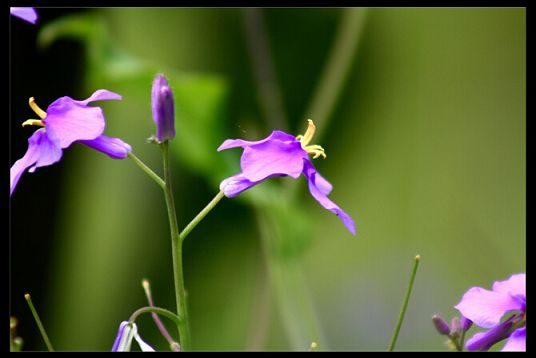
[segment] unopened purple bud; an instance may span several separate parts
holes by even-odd
[[[460,321],[462,332],[464,332],[468,331],[471,327],[473,323],[472,321],[465,317],[466,316],[461,315],[460,320]]]
[[[438,332],[443,335],[448,335],[450,332],[450,328],[446,321],[443,319],[438,315],[434,315],[432,318],[432,320]]]
[[[152,90],[152,109],[153,119],[157,128],[156,138],[158,142],[161,142],[173,139],[175,135],[175,127],[174,122],[175,118],[174,113],[174,101],[172,92],[164,75],[158,74],[153,81]]]
[[[460,319],[457,317],[453,317],[451,321],[451,325],[450,336],[453,337],[458,337],[461,333],[461,326]]]

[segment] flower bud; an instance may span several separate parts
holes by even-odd
[[[472,321],[462,315],[461,315],[460,319],[461,329],[462,327],[462,332],[464,332],[468,331],[471,327],[473,323]]]
[[[459,337],[461,334],[461,329],[462,329],[459,317],[453,317],[451,321],[451,327],[450,336],[454,338]]]
[[[174,101],[172,92],[164,75],[158,74],[153,81],[152,90],[152,109],[153,119],[157,127],[156,140],[160,142],[173,139],[175,135],[175,127],[174,122],[175,118],[174,113]]]
[[[438,332],[443,335],[448,335],[450,332],[450,328],[446,321],[443,319],[438,315],[434,315],[432,318],[432,320]]]

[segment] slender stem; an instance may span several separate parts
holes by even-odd
[[[364,22],[364,15],[367,9],[359,8],[344,8],[342,16],[341,23],[332,47],[329,58],[318,83],[311,101],[305,113],[305,118],[313,118],[317,126],[318,130],[316,136],[316,140],[320,139],[322,133],[327,127],[327,122],[343,87],[348,73],[356,53]]]
[[[172,350],[177,351],[178,343],[171,336],[167,330],[165,326],[156,313],[152,313],[151,315],[157,327],[164,338],[166,339]],[[142,282],[142,286],[144,290],[150,307],[155,307],[154,304],[150,287],[150,284],[148,280],[144,279]]]
[[[169,151],[168,142],[166,141],[161,144],[163,155],[163,162],[165,186],[164,190],[168,214],[172,245],[172,253],[175,291],[177,310],[177,314],[181,319],[177,327],[179,332],[181,348],[185,351],[190,350],[190,334],[185,292],[182,259],[182,242],[179,236],[178,224],[177,223],[176,212],[173,195],[171,172],[169,160]]]
[[[463,351],[463,345],[462,347],[461,342],[457,342],[459,341],[455,338],[449,338],[452,343],[454,346],[456,350],[456,351],[461,352]]]
[[[147,313],[155,313],[166,317],[170,319],[175,323],[179,325],[182,320],[181,317],[176,315],[172,312],[168,310],[158,307],[150,306],[146,306],[148,307],[143,307],[138,309],[134,312],[132,314],[129,319],[129,323],[134,323],[138,317],[142,314]]]
[[[400,313],[390,344],[387,351],[393,351],[397,340],[398,336],[404,317],[407,306],[409,302],[410,297],[414,281],[419,264],[420,260],[420,255],[417,255],[414,260],[415,261],[408,286],[406,292],[402,307]]]
[[[462,329],[462,331],[459,343],[459,347],[458,351],[461,352],[463,352],[465,336],[466,335],[466,331]]]
[[[32,302],[30,294],[26,293],[24,296],[28,304],[34,318],[39,329],[43,339],[47,347],[50,352],[53,352],[54,350],[42,323],[36,310]]]
[[[128,157],[133,160],[134,163],[152,179],[163,189],[165,189],[165,182],[145,164],[136,156],[131,152],[128,152]]]
[[[217,204],[225,195],[221,190],[207,205],[202,211],[198,213],[196,217],[187,225],[179,235],[180,240],[181,244],[189,234],[199,223]]]

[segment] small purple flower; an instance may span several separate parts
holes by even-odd
[[[161,142],[175,138],[174,109],[174,104],[173,95],[166,79],[163,75],[159,74],[154,79],[152,87],[152,107],[153,119],[157,128],[156,141]]]
[[[269,137],[259,141],[247,141],[239,139],[228,139],[219,147],[217,151],[239,147],[245,148],[241,158],[241,172],[222,181],[219,187],[227,197],[233,197],[271,177],[278,176],[289,176],[296,179],[302,174],[307,178],[310,193],[323,207],[339,216],[343,223],[352,234],[356,234],[355,225],[351,217],[332,201],[327,196],[333,188],[331,184],[318,173],[309,158],[309,154],[313,154],[315,159],[320,156],[326,157],[324,150],[320,145],[309,145],[315,133],[315,127],[312,120],[308,120],[308,128],[305,134],[296,137],[281,131],[273,131]]]
[[[507,281],[497,281],[493,284],[492,291],[479,287],[473,287],[464,294],[461,301],[454,307],[476,325],[485,328],[490,328],[485,332],[477,333],[467,341],[466,346],[468,350],[477,350],[486,351],[494,344],[505,339],[509,339],[501,351],[526,351],[526,342],[526,273],[513,274]],[[501,318],[509,311],[518,311],[502,322]]]
[[[10,7],[10,14],[14,16],[18,17],[24,20],[33,24],[35,24],[37,20],[38,17],[36,12],[34,8],[30,7]]]
[[[142,340],[137,331],[137,325],[134,323],[130,324],[126,321],[122,321],[120,325],[118,332],[111,351],[114,352],[121,352],[130,351],[131,347],[132,340],[135,339],[139,345],[142,351],[155,352],[154,348]]]
[[[117,138],[113,138],[102,135],[105,128],[105,120],[101,108],[87,106],[90,102],[102,100],[121,100],[121,95],[102,89],[96,91],[86,100],[78,101],[66,96],[58,99],[49,106],[46,112],[39,108],[32,97],[29,101],[30,106],[41,119],[39,120],[31,119],[24,122],[22,126],[33,125],[44,127],[39,129],[28,139],[29,145],[27,151],[23,157],[15,162],[11,168],[10,174],[11,178],[10,189],[11,196],[22,174],[29,168],[29,172],[33,173],[37,168],[50,165],[59,161],[62,156],[63,149],[68,147],[74,142],[79,142],[96,150],[104,153],[115,159],[124,159],[131,150],[131,146]]]

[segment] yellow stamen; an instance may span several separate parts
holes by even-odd
[[[30,97],[32,98],[29,98],[29,104],[33,111],[42,119],[44,119],[47,115],[47,113],[40,108],[35,102],[34,97]]]
[[[325,150],[319,145],[309,145],[309,144],[314,136],[316,128],[312,120],[308,118],[308,127],[304,135],[297,135],[296,140],[300,141],[302,149],[306,151],[309,154],[313,154],[313,160],[321,156],[324,158],[326,158]]]
[[[312,120],[308,118],[308,127],[304,135],[300,135],[298,140],[302,142],[302,146],[307,146],[310,142],[315,134],[316,128]]]
[[[42,120],[30,119],[22,123],[22,127],[24,127],[28,125],[34,125],[44,127],[45,125]]]

